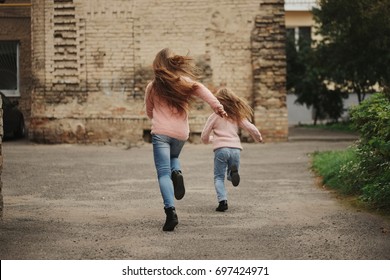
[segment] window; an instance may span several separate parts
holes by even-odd
[[[20,96],[19,87],[19,43],[10,41],[0,41],[0,90],[7,96]]]
[[[294,27],[286,29],[286,48],[287,70],[287,78],[286,85],[288,93],[292,93],[294,92],[297,81],[301,80],[301,76],[305,73],[306,66],[304,60],[310,50],[312,41],[311,36],[311,27]]]
[[[303,27],[287,28],[286,31],[287,40],[294,42],[297,51],[305,45],[310,47],[312,39],[311,36],[311,27],[305,27],[307,26]]]

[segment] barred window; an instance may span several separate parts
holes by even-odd
[[[0,41],[0,90],[7,96],[20,96],[19,89],[19,43],[12,41]]]

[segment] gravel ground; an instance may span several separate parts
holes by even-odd
[[[39,145],[24,141],[8,141],[3,143],[3,170],[1,178],[3,183],[4,210],[0,228],[0,259],[5,260],[78,260],[82,259],[103,260],[144,260],[148,259],[169,260],[251,259],[276,260],[390,260],[390,222],[388,218],[356,209],[341,200],[332,192],[318,185],[318,181],[310,170],[310,153],[315,151],[343,149],[352,144],[352,139],[342,139],[338,141],[322,141],[316,137],[305,141],[292,141],[284,143],[245,144],[241,157],[241,184],[236,188],[227,184],[229,210],[223,213],[215,211],[217,204],[213,183],[213,155],[211,146],[191,144],[186,144],[181,155],[181,161],[186,187],[186,196],[176,204],[179,219],[179,223],[174,232],[163,232],[162,228],[165,218],[161,196],[158,188],[152,155],[152,145],[147,143],[133,148],[106,146],[61,145]]]

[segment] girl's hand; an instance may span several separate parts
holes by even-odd
[[[224,117],[228,117],[228,115],[224,109],[222,105],[221,107],[219,107],[217,111],[215,113],[221,117],[224,118]]]

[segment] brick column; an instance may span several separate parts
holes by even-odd
[[[284,0],[265,0],[261,3],[260,10],[260,14],[256,17],[255,24],[251,37],[252,49],[253,83],[253,105],[255,112],[255,123],[262,133],[266,142],[285,141],[288,139],[288,121],[286,99],[286,66],[285,43],[285,29],[284,6]]]

